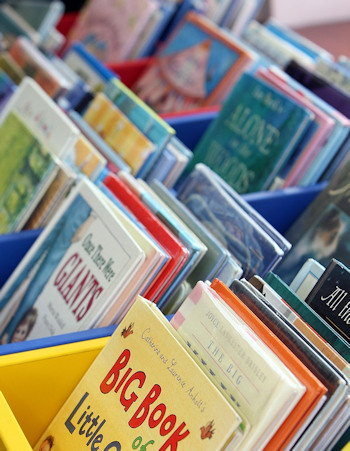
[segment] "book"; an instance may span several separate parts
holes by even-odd
[[[348,248],[349,213],[348,202],[349,195],[348,178],[350,167],[350,162],[346,162],[337,171],[327,185],[310,204],[286,232],[286,237],[292,244],[292,249],[278,266],[275,271],[288,285],[294,277],[299,269],[307,258],[313,258],[326,267],[332,257],[340,261],[346,266],[350,266],[350,254]]]
[[[316,438],[321,434],[325,426],[337,413],[339,408],[347,397],[349,390],[349,385],[347,380],[342,373],[337,370],[334,366],[323,358],[310,344],[295,333],[290,323],[283,321],[279,315],[266,305],[266,299],[244,279],[240,281],[236,281],[232,284],[231,289],[246,306],[245,310],[248,314],[257,316],[262,323],[276,336],[282,341],[289,351],[293,353],[328,390],[326,394],[326,401],[323,397],[313,410],[309,410],[309,415],[305,412],[303,418],[297,415],[296,419],[299,429],[289,436],[289,443],[297,449],[304,449],[314,442]],[[212,285],[224,288],[224,292],[220,291],[220,295],[224,298],[224,293],[227,292],[226,297],[231,296],[229,290],[221,285],[220,281],[214,281]],[[270,443],[272,449],[276,449],[275,437]],[[283,429],[279,433],[288,440]],[[326,436],[324,444],[328,441]]]
[[[309,293],[321,276],[325,269],[325,267],[318,262],[312,258],[308,258],[302,266],[290,284],[290,288],[304,301]]]
[[[138,177],[145,178],[170,140],[175,134],[175,130],[168,124],[151,108],[145,103],[117,78],[113,78],[106,86],[104,90],[105,95],[118,107],[139,130],[156,146],[156,150],[149,157],[137,175]]]
[[[1,44],[3,49],[8,50],[16,39],[20,36],[25,36],[32,40],[36,44],[40,42],[40,36],[38,32],[25,20],[11,6],[5,3],[0,6],[1,33]]]
[[[50,61],[28,38],[22,36],[17,38],[10,48],[9,53],[26,75],[32,77],[50,97],[55,98],[69,90],[71,86],[69,82],[55,67]]]
[[[34,449],[39,450],[42,442],[49,435],[54,436],[56,449],[77,449],[84,446],[87,438],[93,444],[102,443],[102,446],[119,449],[151,444],[160,449],[184,447],[191,449],[225,449],[236,434],[240,421],[239,416],[183,348],[177,335],[154,304],[138,296],[135,303],[92,365],[83,377],[72,394],[38,441]],[[84,420],[95,434],[84,438],[79,432],[79,419],[89,405],[94,407]],[[132,397],[127,396],[126,391],[134,381],[134,389]]]
[[[2,331],[2,343],[53,335],[85,329],[92,327],[98,317],[118,299],[118,295],[145,258],[144,252],[124,227],[107,204],[103,200],[99,191],[89,180],[83,178],[61,205],[47,227],[40,235],[1,290],[0,297],[0,324]]]
[[[305,392],[305,387],[300,381],[281,361],[272,349],[268,347],[236,313],[219,296],[216,292],[203,282],[198,282],[171,320],[172,324],[188,346],[188,351],[232,404],[243,418],[243,440],[237,444],[239,449],[264,449],[269,440],[288,416]]]
[[[116,3],[110,0],[97,1],[95,0],[89,0],[79,13],[77,20],[67,36],[68,42],[78,41],[85,45],[89,51],[95,55],[98,59],[104,62],[108,62],[121,61],[127,59],[129,55],[158,5],[155,1],[151,0],[145,2],[141,0],[125,1]]]
[[[229,251],[232,256],[243,269],[243,276],[266,273],[269,267],[274,267],[284,254],[284,251],[270,234],[261,226],[256,218],[260,215],[252,213],[250,208],[245,209],[242,205],[246,202],[236,199],[240,196],[230,196],[209,169],[202,164],[198,164],[179,187],[177,193],[178,198],[196,217]]]
[[[350,304],[348,298],[350,278],[350,273],[349,268],[334,258],[332,258],[329,264],[304,301],[313,309],[333,328],[349,343],[350,342],[349,323],[349,308]]]
[[[181,20],[163,44],[149,68],[145,71],[132,87],[133,91],[144,101],[159,113],[165,113],[171,111],[188,110],[207,105],[221,104],[242,70],[254,61],[255,55],[236,39],[228,34],[202,15],[191,11]]]
[[[342,336],[326,323],[326,321],[313,310],[310,306],[300,299],[280,277],[274,273],[271,272],[266,275],[265,280],[284,300],[294,311],[298,314],[325,340],[348,362],[350,362],[350,348],[348,343]]]
[[[155,145],[150,141],[114,103],[103,93],[98,93],[92,101],[82,117],[130,167],[133,174],[138,174],[142,167],[146,161],[156,149]]]
[[[109,174],[103,179],[103,184],[114,194],[147,229],[152,236],[167,253],[171,257],[164,266],[162,271],[161,278],[156,285],[150,286],[146,291],[144,295],[148,299],[156,303],[160,300],[172,283],[177,273],[185,264],[189,257],[189,251],[181,242],[161,221],[151,210],[147,208],[135,193],[119,178],[113,174]]]
[[[235,85],[224,104],[220,113],[206,131],[193,151],[194,155],[188,166],[188,171],[192,170],[196,164],[201,162],[207,165],[240,194],[268,189],[292,153],[305,132],[314,116],[311,112],[265,82],[259,79],[256,75],[244,73]]]

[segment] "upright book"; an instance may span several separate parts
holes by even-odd
[[[220,176],[240,194],[268,189],[288,159],[310,124],[310,120],[315,117],[311,112],[252,74],[244,73],[235,85],[224,104],[220,113],[212,123],[195,148],[193,157],[187,169],[191,170],[197,163],[204,163]]]
[[[118,295],[145,258],[144,253],[105,202],[96,187],[86,179],[82,180],[65,200],[48,225],[27,253],[2,289],[0,295],[0,323],[3,343],[55,335],[90,328],[109,306],[118,300]]]
[[[84,449],[87,443],[93,447],[100,444],[106,449],[135,449],[149,445],[159,450],[174,449],[227,449],[236,434],[241,420],[239,416],[183,348],[178,336],[156,306],[143,298],[139,297],[102,351],[78,384],[76,388],[44,432],[34,448],[39,451],[42,442],[49,436],[54,436],[56,450]]]

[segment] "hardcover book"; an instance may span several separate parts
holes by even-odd
[[[282,428],[277,435],[268,443],[271,450],[279,449],[278,444],[280,439],[287,444],[288,449],[294,445],[295,449],[303,450],[315,443],[315,439],[322,433],[330,420],[337,414],[340,407],[349,394],[349,384],[343,374],[328,361],[324,359],[312,345],[298,334],[289,322],[283,321],[281,317],[266,304],[266,299],[244,279],[233,283],[231,287],[234,294],[245,304],[246,322],[250,316],[257,317],[264,326],[283,343],[287,348],[311,373],[328,390],[325,397],[321,397],[319,403],[314,404],[314,409],[310,406],[306,411],[300,412],[293,418],[292,414],[287,421],[286,429]],[[213,286],[224,299],[232,299],[232,292],[219,281],[213,281]],[[325,437],[324,443],[329,440]]]
[[[349,299],[350,279],[350,270],[345,265],[333,258],[305,300],[306,303],[313,309],[350,344],[350,331],[349,327],[350,321],[350,303]]]
[[[68,43],[78,41],[85,45],[89,51],[102,61],[107,62],[121,61],[127,59],[143,30],[146,26],[151,16],[158,6],[156,2],[152,0],[146,2],[142,0],[123,0],[116,2],[109,0],[89,0],[79,14],[76,22],[68,35]]]
[[[247,50],[245,46],[203,16],[194,12],[189,12],[177,26],[168,38],[152,64],[142,75],[132,88],[137,95],[159,113],[165,113],[170,111],[189,110],[200,106],[220,104],[223,100],[241,72],[246,67],[254,60],[253,52]]]
[[[116,301],[123,287],[145,258],[144,252],[137,244],[101,197],[100,193],[94,185],[86,179],[82,180],[64,201],[48,225],[21,261],[0,292],[0,322],[2,343],[55,335],[89,328],[104,311]]]
[[[200,140],[194,151],[194,155],[188,167],[189,171],[198,163],[202,162],[208,166],[221,177],[240,194],[268,189],[304,134],[314,116],[311,112],[256,76],[245,72],[235,85],[217,117],[211,124]]]
[[[56,450],[79,449],[85,448],[87,442],[94,447],[102,445],[106,449],[133,449],[148,445],[160,450],[173,449],[226,449],[239,431],[240,417],[183,348],[178,336],[154,304],[138,296],[135,303],[101,352],[41,437],[34,448],[38,451],[43,441],[49,436],[54,436]]]
[[[350,266],[349,234],[350,226],[350,212],[349,203],[350,189],[349,185],[350,161],[343,164],[334,175],[328,184],[304,211],[292,225],[286,233],[286,237],[292,244],[292,249],[278,266],[275,271],[283,281],[289,284],[307,258],[313,258],[324,266],[328,266],[330,259],[334,258],[341,262],[348,267]]]
[[[199,281],[171,320],[172,324],[188,346],[188,351],[237,410],[243,418],[243,439],[238,445],[238,449],[263,449],[270,439],[290,413],[305,392],[305,387],[286,366],[282,363],[273,350],[268,347],[250,328],[219,296],[216,292],[203,282]]]

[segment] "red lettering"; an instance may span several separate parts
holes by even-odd
[[[77,253],[76,253],[69,257],[69,258],[58,273],[55,279],[54,284],[56,286],[62,284],[66,281],[69,276],[76,268],[81,262],[82,260]],[[64,271],[67,265],[71,263],[75,264],[74,263],[77,258],[79,259],[78,263],[68,272]]]
[[[127,411],[130,407],[138,398],[138,396],[134,393],[136,392],[132,392],[129,398],[126,398],[125,395],[126,391],[129,387],[131,383],[135,380],[139,381],[138,388],[142,387],[145,381],[146,377],[144,373],[140,371],[137,371],[131,376],[125,384],[121,392],[120,399],[121,403],[124,407],[124,410]]]
[[[100,385],[100,389],[102,393],[106,394],[110,392],[114,387],[119,377],[120,371],[124,369],[130,358],[130,351],[127,349],[125,349],[118,358],[111,369],[103,380]],[[108,382],[111,377],[113,377],[112,381]]]
[[[73,312],[76,316],[78,322],[81,321],[88,312],[90,309],[93,303],[99,296],[102,293],[103,289],[102,287],[96,287],[94,292],[92,294],[85,307],[80,312],[76,314],[76,313],[78,309],[86,299],[93,287],[92,287],[77,307]],[[96,280],[96,284],[98,283]]]
[[[148,414],[150,405],[154,403],[159,396],[161,392],[161,388],[159,385],[155,384],[145,398],[129,422],[130,427],[135,428],[139,427],[143,423],[146,418]]]
[[[178,442],[186,438],[189,434],[190,433],[188,429],[184,432],[181,435],[181,431],[186,427],[186,423],[182,422],[180,425],[168,439],[162,446],[159,450],[160,451],[165,451],[169,446],[172,451],[178,450],[177,449]]]
[[[149,423],[150,428],[153,428],[157,426],[162,420],[166,412],[166,406],[162,403],[161,403],[154,409],[149,418],[148,425]],[[159,418],[157,419],[155,419],[157,412],[160,412]]]

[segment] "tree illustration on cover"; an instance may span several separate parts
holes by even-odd
[[[209,39],[200,43],[170,55],[159,58],[159,63],[152,68],[147,75],[138,86],[138,95],[160,113],[182,109],[199,104],[205,99],[207,94],[206,83],[208,75],[207,68],[210,53],[211,43]],[[159,79],[162,79],[162,83],[159,83]]]

